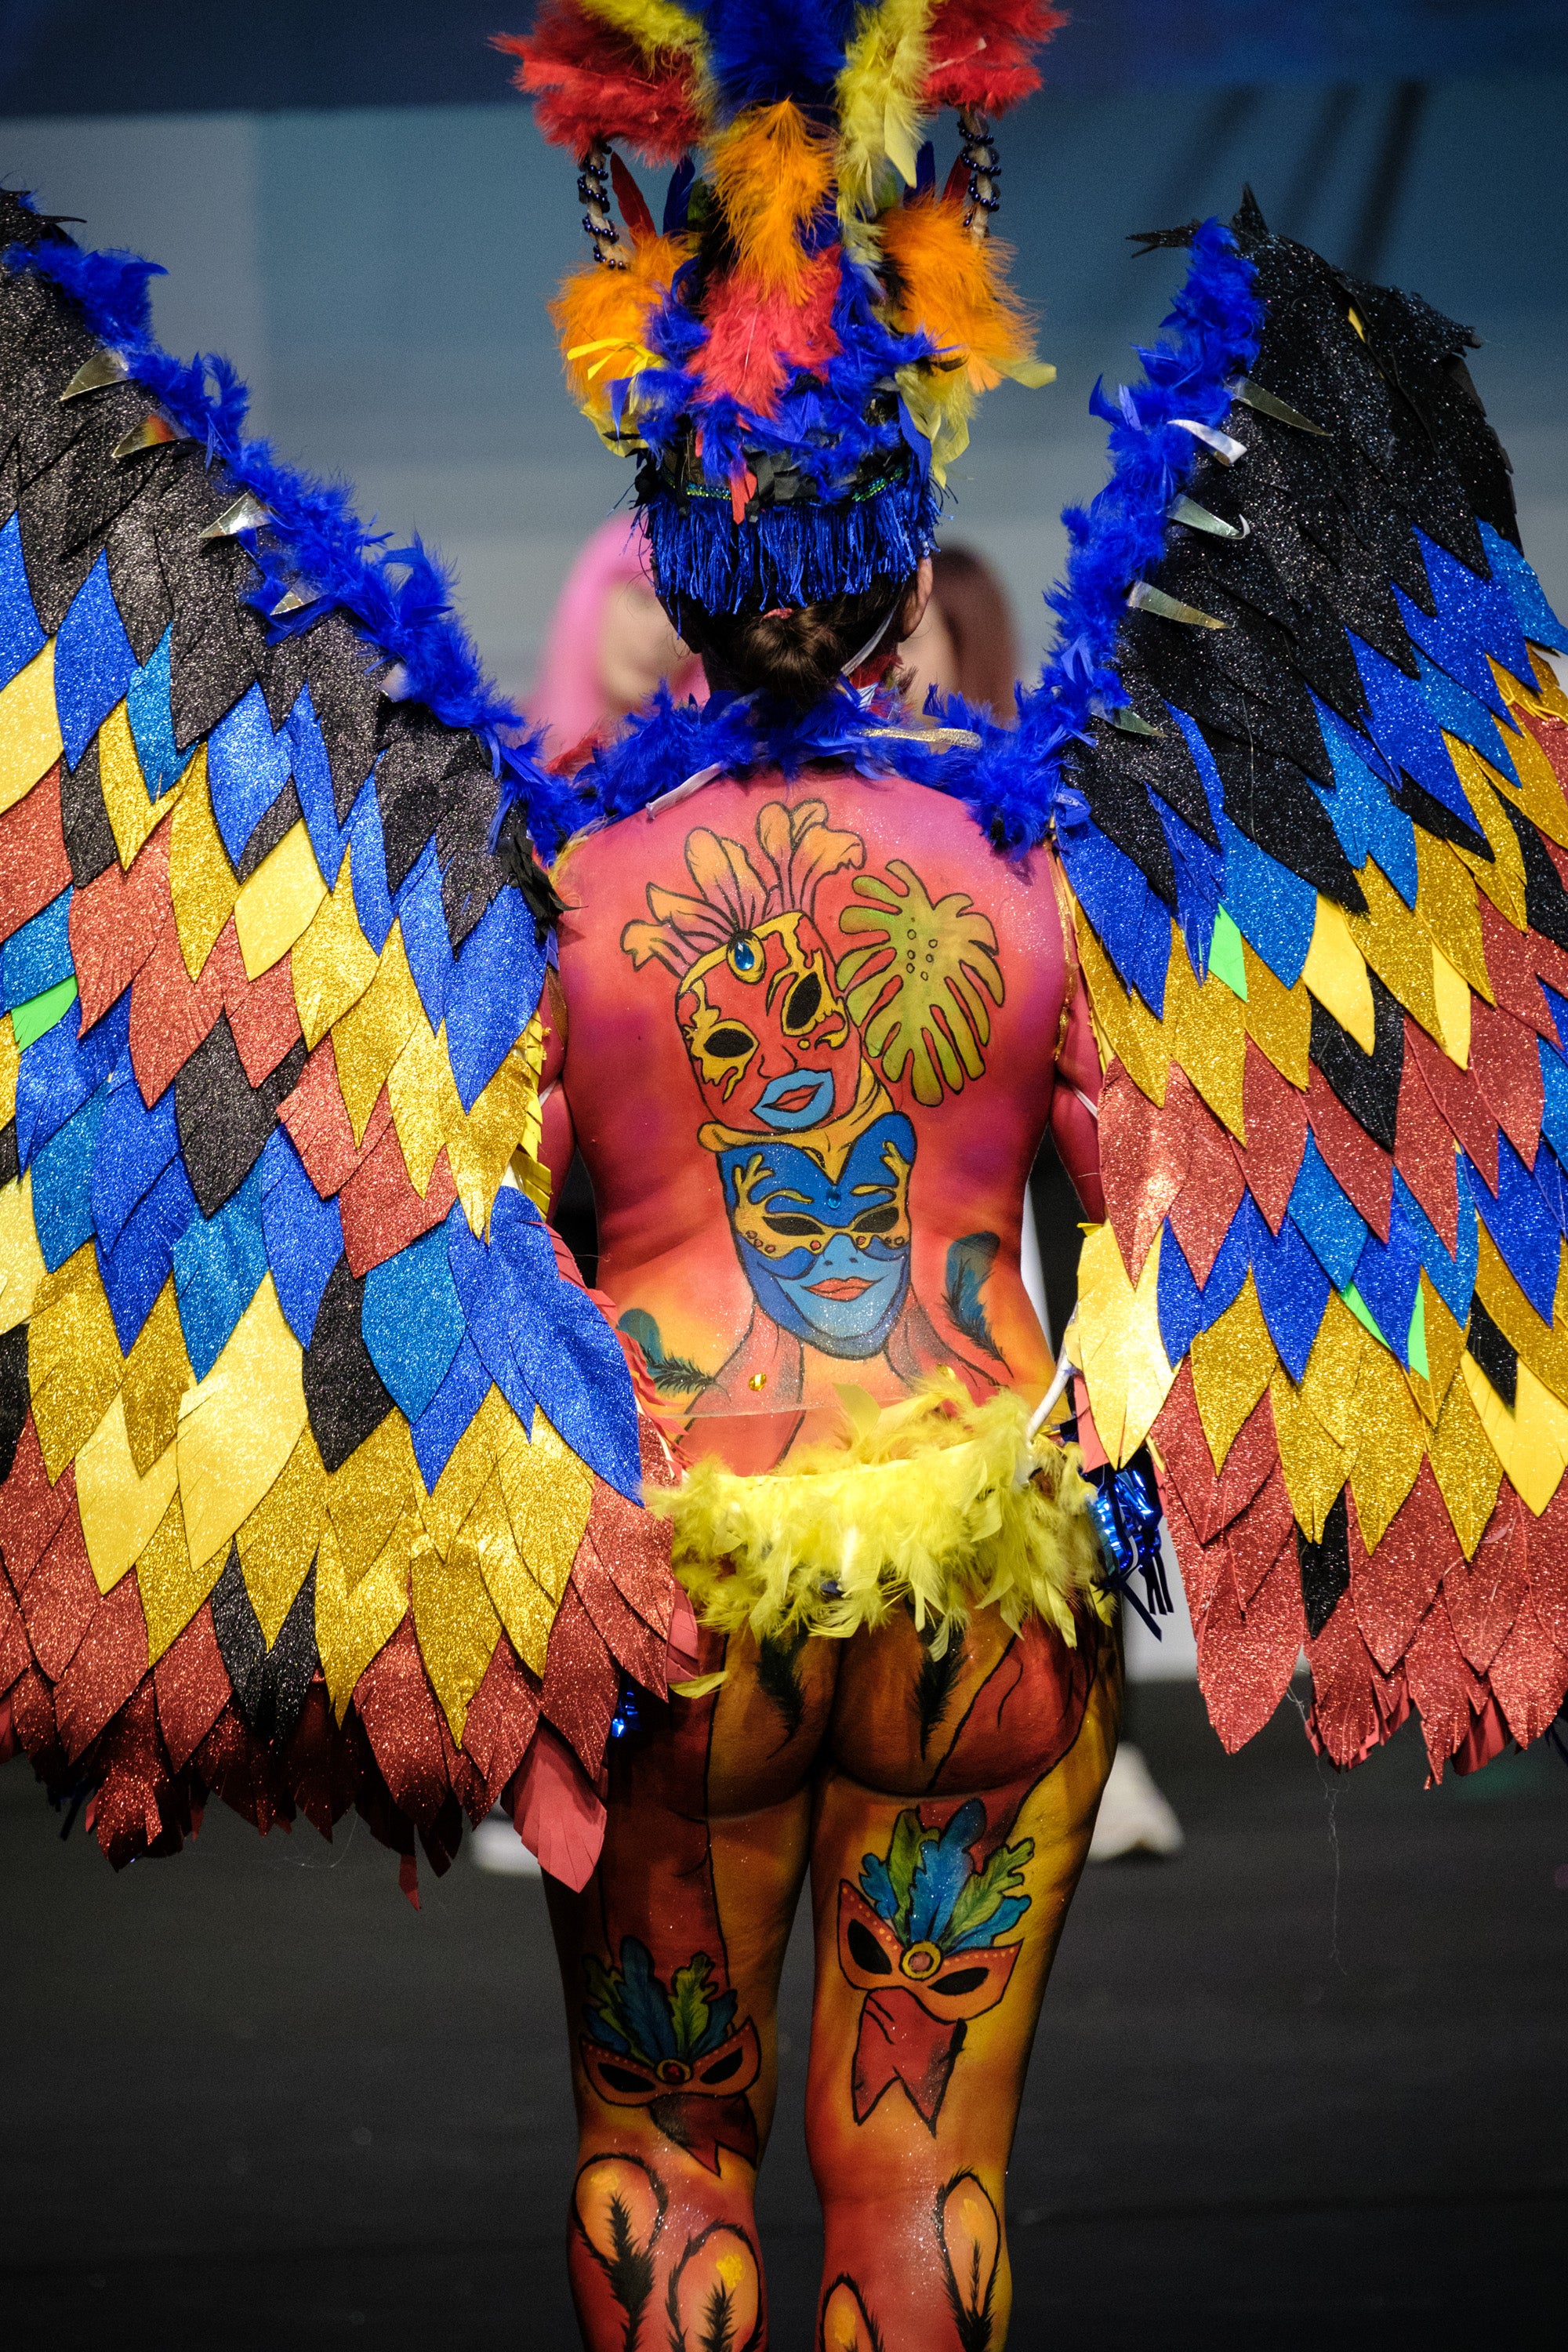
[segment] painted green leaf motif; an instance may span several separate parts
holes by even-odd
[[[689,2061],[696,2053],[709,2026],[711,1962],[706,1954],[697,1953],[689,1964],[676,1970],[671,1980],[670,2009],[679,2057]]]
[[[620,1971],[608,1969],[592,1955],[584,1957],[584,1969],[587,1997],[586,2012],[590,2026],[599,2018],[626,2042],[627,2048],[636,2047],[636,2039],[620,2000]]]
[[[1022,1871],[1035,1852],[1032,1839],[1026,1838],[1016,1844],[997,1848],[983,1870],[974,1872],[958,1895],[942,1938],[943,1946],[950,1949],[961,1939],[989,1921],[1007,1898],[1019,1896],[1022,1887]]]
[[[899,1906],[893,1924],[900,1937],[907,1936],[912,1881],[926,1842],[916,1809],[909,1809],[899,1815],[888,1857],[887,1869]]]

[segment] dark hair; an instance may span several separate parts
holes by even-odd
[[[878,580],[866,590],[772,614],[710,612],[688,597],[673,598],[666,607],[681,637],[703,660],[711,680],[745,693],[763,689],[806,709],[826,695],[842,668],[860,652],[883,621],[892,615],[878,651],[894,649],[899,636],[898,611],[915,585],[911,580]]]
[[[1014,690],[1018,673],[1018,656],[1015,625],[1005,592],[988,562],[963,546],[940,549],[933,559],[932,597],[953,643],[958,691],[968,702],[988,704],[1003,723],[1012,723],[1015,715]]]

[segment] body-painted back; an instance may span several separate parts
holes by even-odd
[[[977,1393],[1048,1378],[1047,1347],[1017,1274],[1024,1182],[1046,1123],[1070,976],[1049,857],[1018,863],[995,856],[964,809],[942,794],[897,780],[821,774],[721,782],[579,842],[555,877],[569,906],[560,933],[566,1047],[561,1085],[599,1205],[601,1277],[663,1397],[694,1416],[697,1442],[751,1469],[778,1457],[848,1381],[886,1402],[947,1364]]]

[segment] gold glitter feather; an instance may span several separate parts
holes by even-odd
[[[501,1624],[472,1555],[459,1542],[445,1559],[423,1535],[412,1546],[410,1559],[412,1602],[420,1653],[456,1745],[461,1745],[468,1710],[501,1635]]]
[[[1279,1360],[1258,1301],[1253,1276],[1249,1270],[1240,1294],[1209,1328],[1194,1337],[1189,1354],[1198,1412],[1216,1473],[1222,1469],[1238,1433],[1269,1385]]]
[[[180,1320],[173,1275],[166,1280],[125,1361],[122,1391],[130,1450],[139,1475],[144,1475],[176,1438],[180,1399],[195,1385]]]
[[[354,1580],[346,1576],[337,1526],[330,1520],[323,1529],[317,1560],[315,1627],[318,1653],[335,1716],[342,1723],[360,1676],[396,1632],[409,1608],[410,1550],[419,1533],[417,1517],[411,1511],[401,1516],[379,1551]]]
[[[307,1045],[311,1049],[364,993],[376,976],[379,961],[361,929],[352,889],[352,847],[346,851],[336,887],[324,898],[310,926],[290,952],[290,970],[298,1013]]]
[[[326,1476],[312,1433],[306,1427],[275,1483],[237,1530],[236,1541],[244,1583],[268,1647],[273,1645],[304,1582],[319,1544],[325,1517]]]
[[[179,943],[189,978],[196,982],[235,908],[237,883],[212,812],[205,744],[198,751],[187,786],[175,811],[170,838],[170,892]]]
[[[94,1246],[90,1240],[38,1285],[28,1330],[28,1374],[33,1416],[50,1483],[55,1483],[100,1423],[121,1384],[123,1366],[106,1294],[99,1275]]]
[[[362,1141],[379,1095],[417,1025],[428,1026],[407,960],[399,924],[394,924],[370,984],[331,1024],[331,1041],[337,1076],[356,1146]]]

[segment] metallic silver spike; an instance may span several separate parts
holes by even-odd
[[[1248,377],[1242,376],[1227,386],[1232,398],[1283,423],[1322,437],[1328,437],[1328,430],[1288,404]]]
[[[306,608],[319,600],[318,592],[295,586],[289,588],[268,610],[268,618],[278,618]]]
[[[222,510],[198,535],[198,542],[203,543],[264,528],[273,520],[270,509],[249,491],[244,491]]]
[[[917,728],[911,727],[880,727],[868,731],[879,740],[914,742],[938,751],[959,750],[973,751],[980,749],[983,740],[977,732],[958,727]]]
[[[1179,428],[1186,431],[1213,452],[1221,462],[1228,466],[1237,462],[1247,454],[1247,445],[1224,432],[1194,420],[1176,417],[1171,422]]]
[[[129,379],[132,371],[121,352],[103,346],[83,363],[59,395],[60,404]]]
[[[142,423],[126,433],[115,446],[112,456],[117,462],[122,462],[132,457],[169,445],[189,440],[190,436],[180,432],[166,419],[158,414],[149,414]]]
[[[1127,602],[1130,606],[1172,621],[1215,630],[1222,629],[1229,625],[1225,621],[1172,597],[1141,579],[1133,583],[1128,593]]]
[[[1168,505],[1166,511],[1170,519],[1186,526],[1223,539],[1240,541],[1250,535],[1250,525],[1244,516],[1239,525],[1228,523],[1184,494],[1181,494]]]
[[[1161,740],[1164,731],[1153,726],[1129,706],[1119,706],[1100,712],[1106,721],[1120,731],[1141,738]]]

